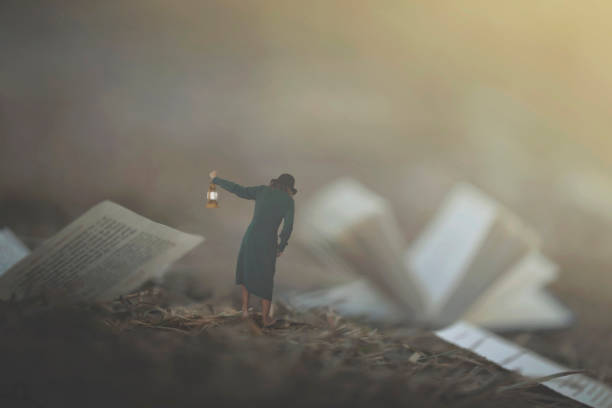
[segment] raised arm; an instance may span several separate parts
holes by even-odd
[[[289,207],[287,211],[284,216],[283,227],[279,236],[280,238],[280,243],[278,248],[278,252],[282,253],[287,245],[290,236],[292,232],[293,227],[294,211],[294,201],[291,199]]]
[[[212,180],[213,183],[238,196],[242,198],[252,200],[256,199],[257,192],[261,190],[263,186],[259,186],[245,187],[227,180],[215,176]]]

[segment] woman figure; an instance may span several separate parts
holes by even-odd
[[[256,201],[252,220],[244,235],[238,257],[236,271],[236,284],[242,286],[242,314],[244,318],[248,317],[248,307],[249,297],[251,293],[261,298],[263,323],[264,327],[272,326],[276,321],[269,316],[271,303],[276,260],[284,251],[293,228],[294,204],[293,196],[298,192],[294,187],[294,177],[289,174],[283,174],[276,179],[271,180],[269,185],[245,187],[218,177],[216,171],[212,171],[209,175],[213,183],[242,198]],[[277,235],[280,224],[284,220],[281,235]]]

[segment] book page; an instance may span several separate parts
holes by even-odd
[[[484,241],[497,216],[497,210],[494,203],[469,185],[463,184],[453,189],[434,218],[420,235],[406,255],[405,261],[408,269],[419,279],[426,292],[428,303],[428,314],[433,317],[438,313],[467,271],[469,265]]]
[[[556,329],[569,326],[573,320],[573,314],[553,296],[543,289],[528,288],[518,292],[512,302],[497,304],[489,310],[481,309],[481,313],[469,313],[463,318],[468,322],[482,326],[495,331],[514,330],[531,330]]]
[[[7,271],[0,279],[0,299],[7,299],[14,295],[18,298],[32,296],[45,290],[65,292],[76,299],[92,300],[112,297],[135,288],[144,282],[162,266],[173,262],[203,241],[203,237],[184,233],[151,221],[110,201],[105,201],[95,206],[44,243],[32,253]]]
[[[29,249],[14,235],[10,229],[6,228],[0,230],[0,276],[16,263],[29,254]]]
[[[476,188],[466,184],[461,184],[452,191],[434,219],[406,255],[406,267],[420,279],[430,301],[427,317],[438,325],[445,325],[461,317],[471,305],[496,279],[507,271],[538,243],[534,233],[523,225],[518,218]]]
[[[385,295],[405,309],[406,315],[416,318],[422,314],[423,308],[421,297],[422,292],[417,283],[405,269],[402,260],[405,243],[387,201],[352,179],[340,179],[323,189],[304,208],[302,217],[300,239],[329,266],[330,270],[346,272],[366,279]]]
[[[524,256],[532,249],[529,240],[521,233],[513,230],[503,217],[498,217],[486,238],[471,262],[463,276],[437,315],[434,319],[438,325],[444,325],[457,320],[463,316],[474,302],[478,301],[479,297],[483,295],[490,286],[495,284],[496,280],[501,278]]]
[[[569,371],[569,369],[487,331],[465,322],[458,322],[436,333],[439,337],[460,347],[465,348],[509,370],[516,371],[527,377],[538,378]],[[579,402],[595,408],[612,408],[612,388],[585,375],[579,374],[573,374],[543,382],[542,385]]]
[[[557,276],[557,266],[549,260],[538,251],[532,251],[495,282],[470,308],[464,316],[464,320],[492,329],[500,330],[515,329],[554,328],[564,327],[571,323],[573,318],[570,311],[544,290],[544,286],[554,280]]]
[[[380,292],[373,288],[367,279],[360,279],[352,282],[318,290],[298,293],[293,292],[283,292],[279,294],[282,300],[297,310],[304,311],[317,308],[331,308],[343,316],[348,317],[357,317],[377,322],[394,323],[409,321],[409,316],[395,303],[390,301]]]

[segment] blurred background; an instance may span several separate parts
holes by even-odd
[[[219,210],[204,209],[209,170],[217,169],[220,176],[245,185],[263,184],[285,171],[296,177],[296,209],[323,185],[339,176],[351,176],[390,199],[407,240],[413,241],[455,181],[470,181],[513,210],[541,235],[544,253],[561,266],[561,277],[552,290],[578,314],[575,335],[567,337],[576,353],[612,344],[612,325],[605,316],[611,305],[612,267],[612,115],[612,51],[610,47],[612,7],[608,1],[430,1],[389,1],[109,0],[104,2],[4,0],[0,3],[0,225],[9,227],[32,248],[99,201],[110,199],[157,221],[188,232],[204,235],[208,240],[178,265],[177,284],[201,296],[221,296],[233,292],[234,266],[240,240],[252,214],[252,204],[222,192]],[[278,263],[277,284],[306,287],[326,276],[326,271],[294,240]]]

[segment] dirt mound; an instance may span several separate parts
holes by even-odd
[[[2,377],[0,383],[0,405],[9,407],[84,407],[141,406],[145,407],[194,406],[291,406],[296,407],[333,406],[370,407],[374,406],[463,407],[520,407],[541,406],[571,407],[580,405],[533,384],[507,389],[525,380],[470,353],[445,343],[429,332],[374,328],[322,311],[300,315],[285,309],[280,310],[281,323],[274,329],[262,329],[257,315],[244,321],[238,311],[226,306],[206,304],[172,305],[170,296],[154,288],[106,304],[86,305],[66,305],[41,298],[24,303],[7,302],[0,305],[0,337]]]

